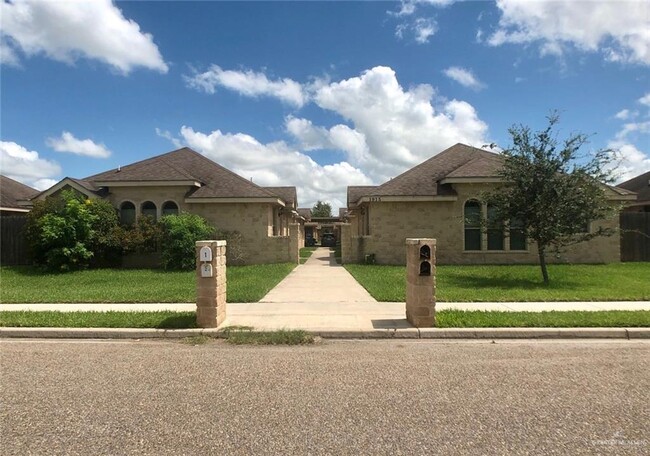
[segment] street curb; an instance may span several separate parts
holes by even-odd
[[[329,339],[467,339],[471,340],[494,339],[650,339],[650,328],[439,328],[394,328],[390,329],[346,330],[335,329],[308,330],[307,333]],[[201,335],[225,339],[226,333],[219,329],[148,329],[126,328],[34,328],[4,327],[0,330],[0,338],[61,339],[176,339]]]

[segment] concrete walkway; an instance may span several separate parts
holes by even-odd
[[[361,331],[412,328],[405,318],[405,304],[401,302],[377,302],[342,266],[337,264],[333,255],[327,248],[318,248],[305,264],[297,266],[287,277],[257,303],[228,303],[225,326],[239,325],[253,327],[257,329],[303,329],[311,331]],[[650,310],[650,302],[625,301],[621,302],[532,302],[436,303],[437,310],[530,311],[534,312],[551,311]],[[55,304],[0,304],[0,311],[18,311],[22,310],[43,311],[47,310],[66,311],[193,311],[196,307],[194,303],[171,303]]]

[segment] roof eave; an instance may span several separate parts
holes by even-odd
[[[504,179],[494,176],[495,177],[486,176],[484,177],[446,177],[440,180],[440,184],[444,185],[445,184],[473,183],[503,183]]]
[[[405,196],[393,195],[395,196],[365,196],[359,199],[356,205],[368,202],[427,202],[434,201],[434,202],[455,201],[459,200],[457,196],[443,196],[431,195],[419,196],[415,195]]]
[[[269,203],[284,207],[287,205],[280,198],[266,197],[192,197],[184,199],[185,203],[191,204],[208,203],[226,204],[229,203]]]
[[[164,186],[185,186],[202,187],[201,183],[195,180],[167,180],[163,181],[151,180],[138,180],[136,181],[93,181],[94,184],[101,187],[132,187],[136,186],[141,187]]]

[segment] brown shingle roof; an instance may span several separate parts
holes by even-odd
[[[191,199],[208,198],[272,198],[276,195],[227,169],[189,148],[185,147],[174,151],[138,162],[89,177],[84,180],[94,183],[99,181],[118,182],[159,181],[163,182],[178,181],[197,181],[203,185],[187,197]]]
[[[633,178],[618,185],[619,189],[623,189],[629,191],[637,193],[637,201],[650,201],[650,171]]]
[[[297,194],[296,187],[292,186],[282,186],[278,187],[263,187],[268,191],[277,196],[281,199],[287,204],[292,206],[295,208],[297,205]]]
[[[443,151],[431,158],[376,188],[370,195],[377,196],[436,196],[452,192],[452,189],[439,185],[439,181],[457,171],[457,177],[496,177],[497,162],[502,159],[496,154],[459,143]],[[485,170],[480,166],[486,166]]]
[[[4,208],[24,208],[24,206],[19,205],[18,202],[22,200],[27,200],[39,193],[38,190],[21,183],[3,175],[0,175],[0,206]]]
[[[347,207],[349,208],[351,204],[356,203],[361,197],[369,195],[373,191],[378,187],[376,186],[347,186]]]
[[[312,213],[311,208],[298,208],[297,211],[298,212],[300,216],[304,217],[306,220],[310,220],[312,215]]]

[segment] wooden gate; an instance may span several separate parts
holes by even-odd
[[[646,212],[622,212],[620,216],[621,238],[621,261],[633,262],[650,261],[650,213]]]

